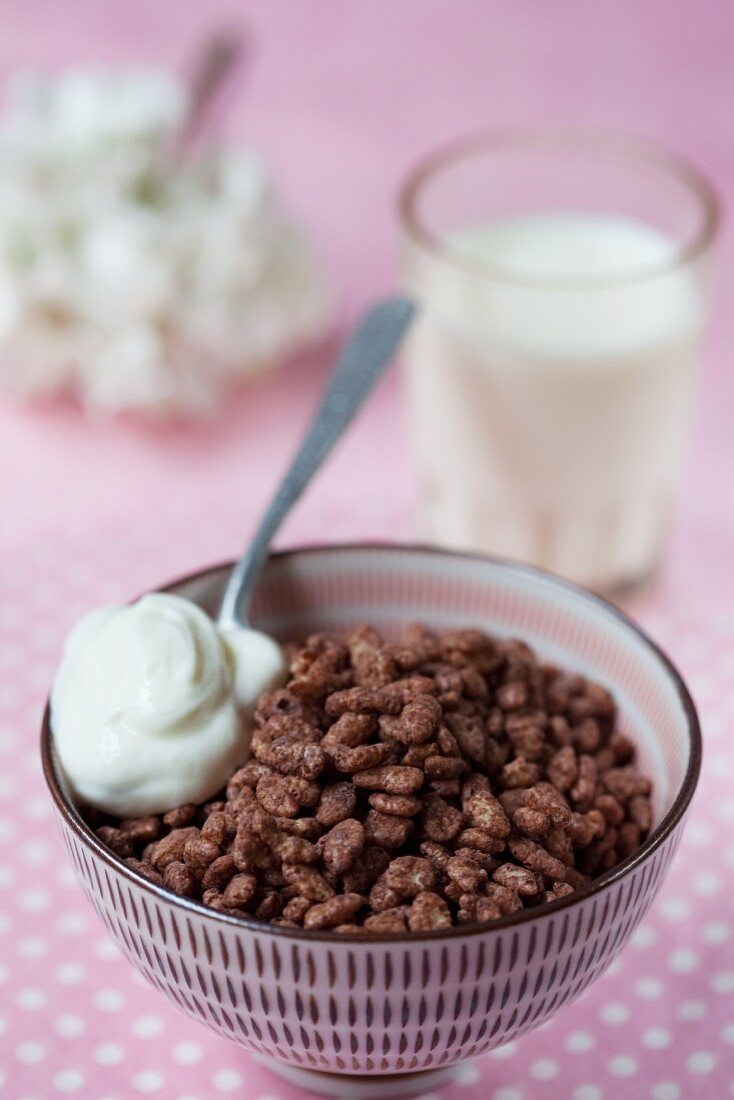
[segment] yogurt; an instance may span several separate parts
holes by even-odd
[[[223,787],[232,772],[247,756],[251,717],[258,695],[284,682],[286,669],[281,649],[270,637],[254,630],[220,632],[208,615],[193,603],[176,595],[153,593],[128,606],[106,606],[86,614],[70,632],[51,693],[51,723],[62,768],[78,800],[120,817],[159,813],[187,802],[203,802]]]

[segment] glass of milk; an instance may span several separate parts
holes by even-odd
[[[487,133],[440,151],[413,171],[401,194],[405,283],[422,308],[406,349],[409,420],[417,461],[420,535],[453,547],[483,550],[537,564],[601,591],[618,591],[647,579],[661,555],[687,426],[695,364],[709,301],[711,250],[720,216],[712,186],[687,162],[657,145],[609,131],[514,129]]]

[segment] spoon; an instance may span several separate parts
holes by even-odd
[[[397,348],[415,312],[415,306],[407,299],[397,297],[380,302],[368,312],[354,332],[339,359],[317,413],[259,526],[248,548],[234,567],[226,585],[217,620],[220,629],[227,632],[250,629],[249,617],[252,594],[268,555],[271,540],[285,517],[306,487],[369,394]]]

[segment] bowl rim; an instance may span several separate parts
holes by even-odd
[[[419,543],[393,543],[373,541],[304,545],[271,552],[269,560],[283,561],[306,554],[326,555],[336,552],[357,553],[372,550],[398,553],[441,556],[495,566],[512,574],[540,579],[595,606],[619,622],[645,645],[672,681],[684,713],[689,737],[689,754],[683,781],[669,810],[637,851],[601,875],[587,886],[555,902],[509,914],[489,922],[460,925],[428,932],[334,934],[333,930],[294,929],[278,926],[245,914],[235,917],[215,910],[194,899],[182,897],[146,879],[103,845],[63,792],[54,764],[51,748],[50,706],[47,699],[41,729],[41,753],[44,778],[62,821],[93,854],[146,892],[167,903],[235,929],[274,936],[280,939],[333,944],[390,944],[407,946],[418,942],[473,937],[520,926],[554,913],[559,913],[600,893],[638,867],[663,844],[680,823],[693,797],[700,773],[702,754],[701,728],[695,704],[681,674],[662,648],[627,614],[600,596],[545,570],[498,556],[453,550]],[[151,591],[168,591],[232,567],[233,561],[226,561],[187,574]]]

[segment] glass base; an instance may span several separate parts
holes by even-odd
[[[459,1067],[455,1065],[439,1069],[400,1074],[380,1074],[360,1075],[338,1074],[302,1068],[257,1055],[256,1060],[276,1076],[306,1093],[324,1097],[340,1098],[340,1100],[392,1100],[420,1095],[449,1084],[456,1078]]]

